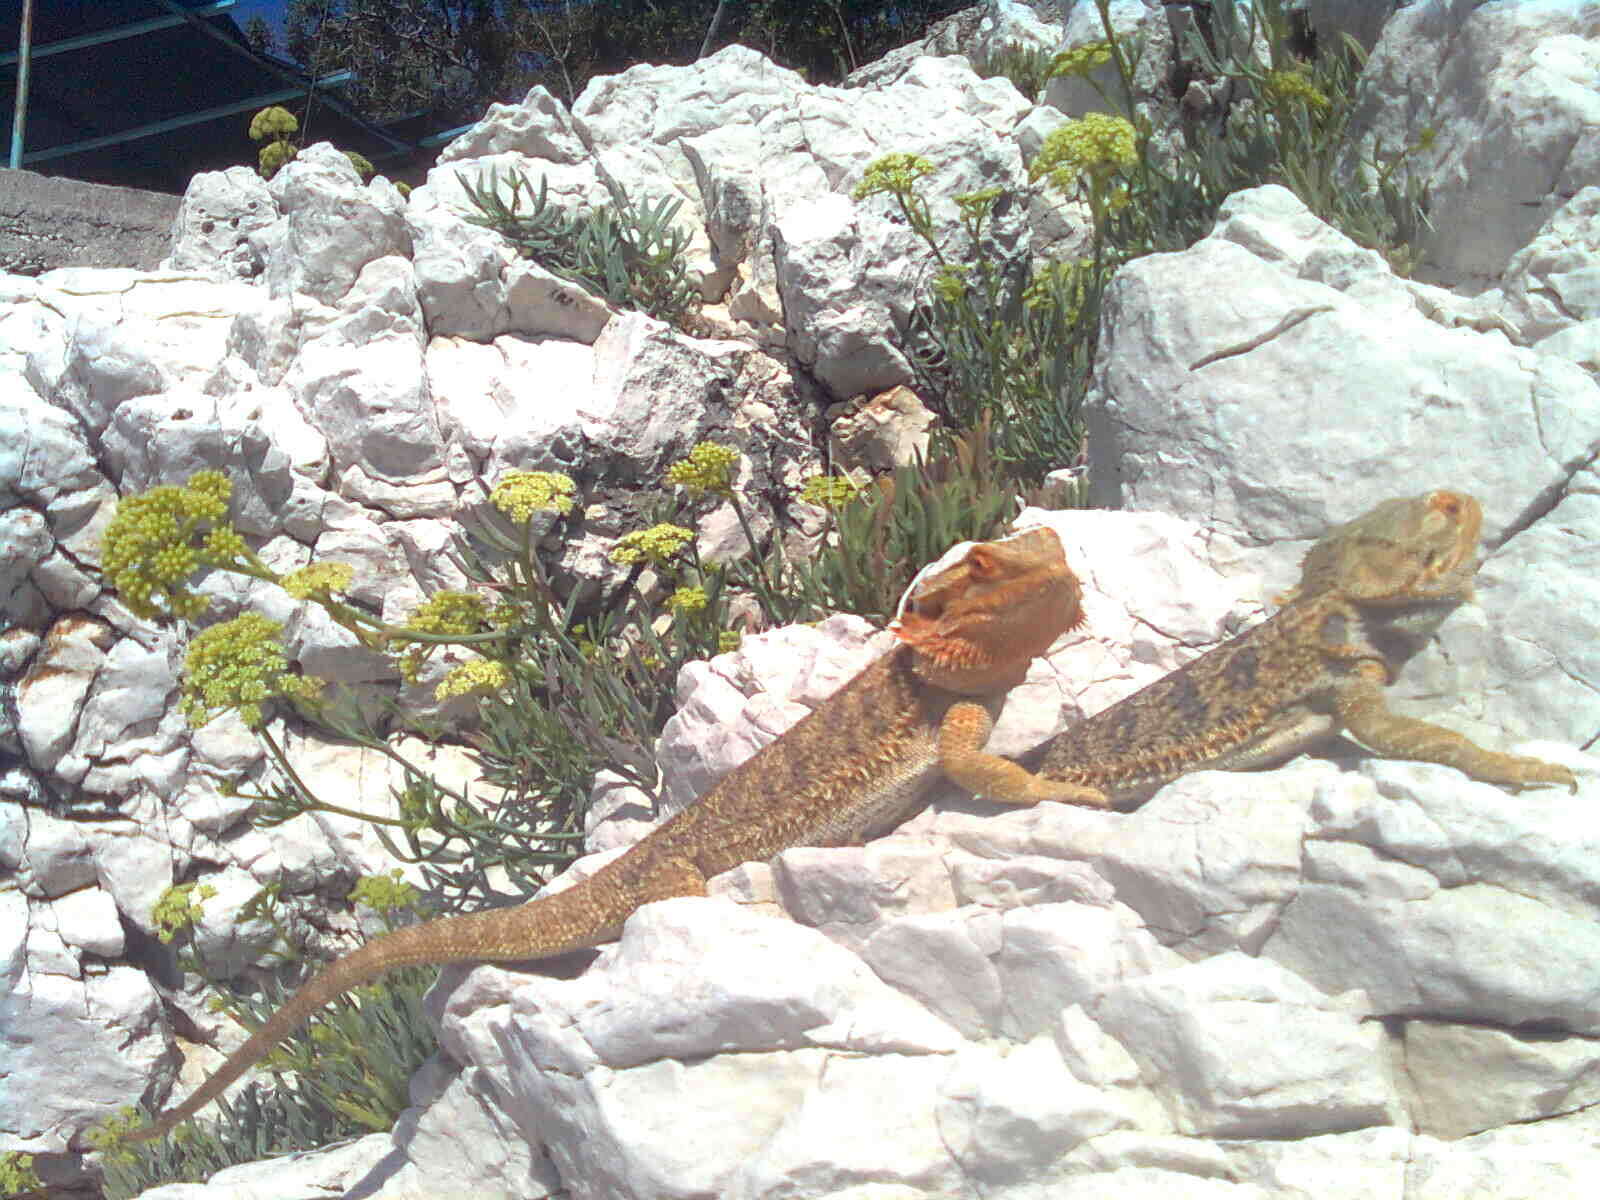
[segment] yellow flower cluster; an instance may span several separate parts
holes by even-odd
[[[628,566],[644,561],[660,566],[666,564],[693,542],[695,532],[684,527],[668,523],[660,523],[648,529],[625,534],[610,552],[610,559],[619,565]]]
[[[476,659],[457,666],[450,670],[436,686],[434,693],[436,701],[444,702],[455,697],[499,691],[510,682],[510,674],[503,663],[486,659]]]
[[[8,1151],[0,1155],[0,1196],[44,1194],[44,1184],[34,1169],[34,1156],[20,1152]]]
[[[686,616],[702,611],[707,607],[708,597],[703,587],[695,586],[678,587],[666,600],[667,607],[675,613]]]
[[[256,613],[249,613],[211,627],[195,637],[187,653],[181,707],[191,724],[199,728],[219,712],[235,708],[246,726],[257,729],[263,722],[262,703],[276,697],[311,699],[320,689],[321,681],[290,676],[279,636],[282,626]]]
[[[207,599],[188,590],[184,583],[199,567],[229,565],[246,555],[245,542],[226,519],[232,484],[222,472],[204,471],[193,475],[186,486],[160,486],[120,501],[102,539],[101,562],[104,573],[130,610],[139,616],[152,619],[163,615],[157,599],[161,599],[173,617],[193,619],[205,612]]]
[[[1056,261],[1045,264],[1036,270],[1023,292],[1023,302],[1028,309],[1035,310],[1055,302],[1055,293],[1058,288],[1067,289],[1071,300],[1065,320],[1070,324],[1076,322],[1083,302],[1084,284],[1090,263],[1082,259],[1075,261]]]
[[[894,152],[879,158],[867,166],[861,181],[854,190],[853,197],[858,201],[876,194],[906,194],[911,191],[917,179],[933,173],[934,165],[923,156],[902,152]]]
[[[157,931],[158,940],[165,944],[171,942],[177,933],[191,927],[203,914],[203,902],[217,895],[216,888],[208,884],[186,884],[168,887],[156,901],[151,910],[151,920]]]
[[[442,590],[430,595],[411,615],[404,628],[417,632],[444,635],[466,635],[483,631],[490,614],[490,608],[484,597],[478,593],[449,590]]]
[[[1302,73],[1295,71],[1273,71],[1268,74],[1264,86],[1264,91],[1267,98],[1279,103],[1298,101],[1309,109],[1325,113],[1330,107],[1330,99]]]
[[[960,267],[945,263],[938,271],[931,283],[931,289],[938,298],[949,304],[957,304],[966,297],[970,287],[969,281]]]
[[[442,589],[428,597],[411,615],[403,630],[448,637],[469,635],[487,631],[493,617],[500,612],[502,605],[491,607],[486,599],[478,593]],[[402,678],[411,683],[418,681],[423,665],[436,648],[437,643],[413,643],[399,659],[398,665]],[[391,645],[404,645],[408,642],[403,632],[392,639]]]
[[[1071,191],[1083,171],[1104,175],[1133,165],[1137,160],[1137,141],[1134,126],[1126,119],[1103,113],[1090,113],[1079,119],[1066,122],[1050,133],[1029,168],[1030,178],[1036,180],[1048,174],[1050,182],[1063,192]]]
[[[855,498],[860,490],[854,482],[846,476],[819,475],[808,477],[799,497],[803,502],[834,510],[840,509]]]
[[[970,221],[982,218],[988,214],[994,203],[1003,193],[1004,189],[996,186],[954,197],[962,217]]]
[[[386,875],[363,876],[357,882],[347,898],[382,914],[388,914],[414,906],[419,896],[418,888],[404,880],[401,870],[397,868]]]
[[[299,122],[289,110],[280,106],[270,106],[257,112],[252,119],[248,130],[251,140],[261,141],[267,138],[282,138],[290,136],[299,130]]]
[[[562,514],[572,511],[575,486],[571,478],[561,473],[542,471],[511,471],[502,476],[490,493],[490,500],[498,509],[516,523],[526,523],[536,511],[549,511]]]
[[[694,446],[687,457],[672,465],[666,472],[667,482],[686,488],[691,497],[706,493],[726,496],[731,493],[731,483],[739,458],[739,452],[732,447],[710,442],[700,442]]]
[[[353,567],[346,563],[331,562],[327,563],[314,563],[289,573],[279,583],[293,597],[303,600],[316,596],[327,597],[347,591],[353,579]]]
[[[1086,76],[1110,60],[1112,55],[1110,43],[1106,41],[1097,41],[1084,44],[1059,53],[1053,59],[1047,78],[1074,76]]]

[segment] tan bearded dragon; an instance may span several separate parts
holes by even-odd
[[[1044,750],[1039,774],[1048,779],[1094,789],[1119,807],[1131,807],[1182,773],[1203,769],[1245,769],[1278,764],[1344,731],[1378,755],[1452,765],[1476,779],[1514,787],[1554,784],[1575,787],[1573,773],[1561,765],[1487,750],[1454,731],[1389,711],[1382,691],[1455,608],[1471,598],[1482,512],[1477,500],[1465,494],[1437,490],[1421,497],[1390,500],[1325,535],[1305,556],[1300,583],[1284,598],[1287,606],[1263,623],[1054,738]]]
[[[400,966],[471,961],[519,961],[543,958],[616,939],[626,918],[643,904],[669,897],[704,894],[707,879],[747,861],[764,860],[789,847],[851,844],[893,827],[917,810],[927,789],[942,772],[962,786],[1006,803],[1029,804],[1048,799],[1093,803],[1097,794],[1074,784],[1042,784],[1021,767],[982,750],[1005,692],[1023,680],[1030,660],[1082,620],[1079,585],[1053,532],[1037,527],[996,542],[973,544],[951,565],[926,569],[907,591],[894,627],[900,643],[863,670],[826,702],[617,859],[568,890],[515,907],[449,917],[390,932],[334,962],[302,987],[184,1102],[126,1137],[130,1142],[158,1137],[211,1101],[303,1022],[335,996]]]

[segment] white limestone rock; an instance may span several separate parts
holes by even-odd
[[[1213,233],[1182,254],[1148,256],[1120,271],[1107,293],[1097,378],[1089,402],[1092,499],[1179,513],[1256,543],[1311,538],[1388,497],[1452,484],[1475,493],[1486,507],[1485,536],[1492,543],[1516,524],[1536,497],[1556,491],[1600,446],[1600,430],[1588,416],[1600,399],[1593,382],[1570,365],[1506,345],[1504,338],[1436,325],[1417,310],[1409,292],[1368,253],[1314,219],[1284,188],[1268,187],[1237,194],[1226,203]],[[1468,462],[1441,461],[1441,444],[1493,448]],[[1225,313],[1200,297],[1231,296]],[[1136,333],[1122,314],[1142,313]]]
[[[387,1134],[373,1134],[314,1151],[282,1156],[230,1167],[216,1173],[204,1184],[171,1184],[141,1192],[140,1200],[278,1200],[294,1197],[348,1196],[371,1195],[363,1185],[375,1172],[383,1170],[392,1152]]]
[[[835,1125],[845,1114],[827,1104],[842,1071],[859,1076],[858,1102],[890,1084],[895,1064],[931,1082],[949,1070],[944,1060],[960,1041],[948,1027],[881,983],[851,954],[791,922],[746,913],[724,901],[679,899],[648,907],[629,920],[620,943],[581,977],[568,981],[513,976],[493,967],[474,970],[461,988],[429,998],[441,1016],[443,1045],[460,1062],[478,1062],[499,1074],[504,1045],[516,1045],[518,1062],[497,1083],[520,1127],[543,1129],[564,1179],[584,1178],[590,1195],[674,1194],[677,1188],[712,1186],[750,1160],[752,1171],[790,1170],[789,1159],[816,1154],[815,1138],[787,1138],[784,1131],[813,1113]],[[929,1153],[945,1164],[926,1107],[919,1119],[931,1136],[914,1146],[895,1147],[858,1126],[863,1153],[926,1165]],[[718,1098],[732,1088],[745,1095],[736,1110]]]
[[[1264,187],[1230,198],[1213,234],[1182,254],[1149,256],[1121,270],[1107,293],[1097,378],[1089,400],[1091,499],[1182,514],[1240,539],[1275,592],[1295,581],[1297,555],[1330,526],[1358,515],[1382,499],[1448,486],[1472,492],[1485,508],[1483,611],[1466,605],[1447,622],[1438,645],[1418,655],[1395,690],[1401,710],[1426,718],[1453,708],[1492,735],[1548,733],[1586,745],[1600,730],[1600,679],[1592,662],[1589,615],[1600,608],[1593,575],[1585,570],[1596,475],[1588,464],[1600,450],[1600,394],[1591,378],[1568,362],[1511,346],[1502,335],[1439,325],[1413,289],[1393,280],[1374,258],[1316,222],[1285,190]],[[1188,301],[1207,294],[1232,297],[1224,312]],[[1442,456],[1441,446],[1463,447],[1463,458]],[[1574,554],[1569,575],[1556,545]]]
[[[46,811],[6,802],[0,808],[6,833],[0,860],[23,894],[36,899],[51,899],[68,895],[92,884],[96,880],[95,846],[82,824],[55,817]]]
[[[1226,1144],[1226,1166],[1231,1175],[1261,1188],[1272,1197],[1314,1197],[1318,1200],[1409,1200],[1408,1174],[1417,1145],[1438,1145],[1430,1138],[1415,1138],[1410,1131],[1388,1126],[1379,1126],[1348,1132],[1297,1138],[1237,1140]]]
[[[1433,1021],[1407,1021],[1401,1047],[1404,1065],[1403,1084],[1409,1090],[1418,1132],[1453,1140],[1499,1127],[1586,1109],[1600,1099],[1600,1046],[1593,1038],[1517,1032]]]
[[[164,269],[205,274],[220,278],[253,279],[264,270],[259,244],[251,238],[278,220],[280,214],[270,189],[255,170],[241,165],[219,171],[197,173],[189,182],[173,224],[171,253],[161,264]]]
[[[1145,1081],[1169,1106],[1179,1132],[1227,1137],[1295,1137],[1391,1123],[1399,1105],[1381,1060],[1382,1028],[1362,1021],[1366,1006],[1332,1000],[1282,967],[1235,951],[1164,972],[1126,981],[1107,989],[1092,1011],[1104,1029],[1124,1044],[1143,1069]]]
[[[1501,313],[1513,324],[1525,344],[1535,344],[1563,330],[1600,317],[1600,232],[1600,186],[1586,186],[1548,217],[1536,236],[1513,255],[1500,281]]]
[[[260,291],[243,281],[220,282],[184,274],[140,274],[117,270],[65,269],[41,275],[38,302],[69,314],[63,343],[57,343],[60,367],[30,355],[30,377],[50,401],[76,415],[89,439],[98,438],[121,403],[186,385],[204,390],[222,361],[235,317],[260,303]]]
[[[1141,808],[1142,821],[1119,823],[1093,845],[1091,861],[1122,902],[1133,908],[1157,939],[1191,959],[1237,950],[1256,954],[1300,888],[1304,839],[1313,824],[1307,814],[1320,785],[1338,774],[1326,763],[1305,762],[1267,773],[1199,772],[1177,779]]]
[[[1405,1200],[1445,1200],[1474,1195],[1493,1196],[1500,1200],[1544,1200],[1552,1195],[1580,1195],[1590,1193],[1600,1182],[1600,1150],[1596,1149],[1596,1135],[1600,1130],[1600,1120],[1592,1107],[1570,1116],[1525,1124],[1513,1124],[1454,1142],[1443,1142],[1427,1137],[1416,1137],[1406,1175]]]
[[[1478,575],[1482,612],[1475,621],[1453,621],[1441,634],[1437,651],[1422,663],[1431,686],[1445,686],[1461,697],[1459,708],[1477,722],[1517,734],[1546,737],[1592,749],[1600,732],[1600,539],[1600,472],[1592,463],[1574,475],[1547,513],[1535,509],[1503,546],[1490,555]],[[1589,428],[1600,436],[1600,419],[1590,419]]]
[[[482,1072],[453,1072],[442,1056],[434,1056],[413,1077],[410,1095],[413,1107],[401,1114],[394,1129],[394,1152],[366,1181],[380,1200],[427,1200],[451,1194],[510,1200],[538,1200],[559,1193],[562,1184],[539,1139],[519,1132],[493,1092],[486,1088]]]
[[[439,151],[439,163],[482,158],[498,154],[513,153],[561,164],[580,163],[589,156],[589,150],[577,125],[565,105],[541,86],[536,86],[517,104],[492,103],[484,115],[467,131],[454,139]]]
[[[364,186],[347,156],[328,143],[317,143],[301,150],[295,159],[280,169],[266,185],[283,218],[282,240],[268,257],[265,277],[273,296],[302,294],[328,304],[338,303],[369,264],[388,255],[409,255],[411,244],[404,218],[405,201],[389,181],[380,175]]]
[[[133,966],[86,964],[83,955],[97,953],[78,936],[83,932],[60,900],[52,904],[30,900],[18,891],[0,892],[0,1053],[7,1068],[0,1075],[0,1138],[9,1150],[53,1156],[88,1149],[84,1136],[89,1128],[143,1092],[147,1080],[164,1072],[163,1047],[155,1033],[161,1002],[143,971]],[[62,1088],[62,1079],[72,1080],[72,1088]]]
[[[81,615],[59,619],[51,628],[45,645],[16,686],[17,729],[30,765],[73,784],[82,779],[91,765],[85,756],[72,754],[79,706],[89,694],[115,635],[105,623]]]
[[[500,235],[468,219],[482,215],[468,198],[463,185],[491,190],[520,212],[530,212],[542,181],[549,187],[550,203],[565,209],[600,206],[611,201],[589,162],[566,166],[567,160],[532,159],[514,152],[467,160],[448,170],[441,166],[430,172],[428,184],[413,191],[405,215],[412,237],[419,300],[431,335],[487,339],[505,333],[529,336],[551,335],[591,343],[613,313],[606,303],[583,286],[557,277],[523,256]],[[513,192],[514,180],[526,180],[522,193]]]
[[[1363,74],[1360,100],[1350,128],[1357,154],[1368,160],[1381,143],[1386,160],[1405,148],[1414,148],[1412,168],[1430,185],[1430,232],[1423,237],[1426,258],[1444,281],[1479,287],[1492,282],[1551,214],[1587,186],[1600,182],[1600,102],[1591,85],[1600,60],[1593,24],[1597,8],[1590,0],[1483,5],[1455,0],[1430,0],[1402,8],[1389,17]],[[1431,146],[1421,147],[1423,129],[1435,131]]]

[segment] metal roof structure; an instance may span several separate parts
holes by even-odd
[[[248,137],[249,119],[261,108],[278,103],[303,118],[308,92],[315,86],[309,140],[327,140],[366,157],[384,174],[399,174],[426,161],[446,135],[421,136],[417,120],[382,128],[365,121],[339,99],[337,87],[350,79],[347,71],[312,82],[295,63],[253,51],[230,12],[235,0],[34,0],[18,166],[99,183],[181,193],[195,172],[255,164],[257,147]],[[0,0],[0,96],[5,130],[14,128],[24,0]]]

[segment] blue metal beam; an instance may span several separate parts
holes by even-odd
[[[271,60],[257,54],[252,50],[198,17],[190,10],[185,9],[174,0],[152,0],[157,4],[187,21],[199,32],[216,40],[232,52],[246,58],[291,84],[298,83],[297,78]],[[332,95],[318,95],[319,100],[387,145],[389,151],[398,154],[408,153],[414,148],[411,144],[396,138],[373,124]]]
[[[58,146],[23,155],[23,164],[32,164],[153,136],[254,108],[258,108],[303,96],[307,89],[302,86],[261,94],[216,107],[98,137]],[[355,74],[347,69],[315,80],[316,87],[329,87],[349,82]]]
[[[117,26],[95,33],[48,43],[33,47],[31,57],[35,59],[136,36],[186,23],[183,16],[169,15]],[[216,0],[212,3],[191,10],[198,17],[208,17],[232,8],[238,0]],[[9,66],[19,61],[19,54],[0,55],[0,66]]]
[[[9,158],[9,168],[14,169],[20,168],[23,157],[29,87],[29,69],[31,64],[33,7],[32,0],[23,0],[20,12],[19,39],[19,66],[16,83],[12,137]]]
[[[428,135],[418,140],[418,145],[422,147],[429,147],[440,146],[454,139],[475,127],[476,122],[462,125],[436,133]]]

